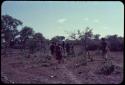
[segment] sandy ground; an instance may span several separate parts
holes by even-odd
[[[108,75],[98,74],[96,72],[101,65],[104,60],[98,55],[93,55],[94,61],[90,62],[89,59],[87,65],[80,64],[80,62],[83,62],[82,59],[83,56],[69,57],[65,58],[63,62],[61,64],[57,65],[56,61],[49,59],[47,60],[46,56],[41,53],[42,52],[38,52],[35,54],[30,56],[30,58],[27,58],[21,55],[21,50],[11,49],[11,52],[8,52],[8,56],[5,56],[1,55],[1,79],[3,82],[4,83],[12,83],[31,84],[118,84],[122,82],[123,80],[123,52],[112,52],[111,54],[113,63],[115,66],[115,70],[112,74]],[[35,55],[37,56],[34,56]]]

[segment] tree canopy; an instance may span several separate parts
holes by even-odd
[[[12,40],[16,40],[15,39],[18,34],[20,40],[25,40],[30,38],[34,38],[36,40],[45,41],[44,44],[45,42],[50,43],[51,41],[58,42],[63,41],[63,40],[67,42],[75,42],[77,44],[81,45],[85,47],[87,47],[87,49],[93,50],[97,49],[101,40],[100,37],[102,35],[98,34],[93,34],[93,29],[89,28],[91,27],[86,27],[85,29],[81,30],[78,29],[76,32],[72,33],[69,34],[69,37],[73,40],[66,39],[65,36],[55,36],[50,40],[46,39],[43,35],[44,34],[37,32],[39,33],[35,33],[34,29],[32,27],[26,26],[22,27],[21,31],[20,32],[17,28],[18,26],[22,26],[23,22],[9,15],[2,15],[1,18],[1,36],[2,40],[5,39],[5,42],[9,42],[8,43]],[[108,35],[105,37],[106,39],[110,44],[110,49],[113,51],[119,51],[117,50],[121,51],[122,50],[123,52],[124,42],[124,38],[119,36],[115,34],[116,35]]]

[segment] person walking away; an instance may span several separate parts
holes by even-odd
[[[66,43],[66,51],[68,57],[70,53],[70,47],[69,43]]]
[[[62,60],[62,56],[61,49],[61,45],[57,43],[56,46],[56,59],[58,62],[58,64],[60,64]]]
[[[105,60],[107,60],[107,53],[109,50],[108,44],[105,39],[105,38],[100,39],[102,40],[101,45],[102,55]]]
[[[62,47],[62,51],[64,57],[65,55],[65,42],[63,41],[61,45]]]
[[[54,55],[54,52],[55,46],[53,41],[52,44],[50,46],[51,55]]]
[[[71,52],[73,57],[75,57],[74,46],[75,45],[71,44]]]

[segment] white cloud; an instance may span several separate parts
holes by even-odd
[[[106,30],[110,28],[105,26],[101,28],[104,29]]]
[[[63,23],[67,21],[67,19],[65,18],[61,18],[63,19],[60,19],[56,22],[60,23]]]
[[[95,23],[99,23],[99,21],[100,20],[96,19],[92,21]]]
[[[84,18],[85,22],[86,21],[90,20],[88,18]]]

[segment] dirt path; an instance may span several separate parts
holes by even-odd
[[[109,76],[99,75],[95,73],[94,73],[97,68],[97,67],[101,65],[101,61],[88,62],[87,66],[82,65],[78,66],[74,66],[78,63],[79,64],[77,61],[80,61],[81,58],[75,58],[69,59],[71,58],[66,58],[64,61],[64,63],[60,64],[55,63],[51,65],[52,62],[49,62],[53,60],[51,60],[46,62],[47,64],[47,65],[45,64],[40,61],[40,57],[36,57],[32,56],[31,58],[24,58],[20,55],[17,56],[16,54],[11,54],[11,56],[5,57],[1,57],[1,76],[6,76],[6,79],[11,81],[11,83],[14,82],[14,83],[27,84],[105,84],[116,83],[116,84],[122,81],[123,75],[122,77],[123,72],[121,70],[123,69],[122,60],[122,55],[121,57],[120,53],[118,57],[114,57],[115,59],[113,60],[115,64],[117,67],[116,71],[110,75]],[[99,59],[101,58],[97,58],[95,59]],[[97,55],[96,57],[98,57]],[[116,61],[117,59],[117,63]],[[56,70],[55,68],[56,66]],[[121,61],[118,61],[119,60]]]
[[[75,84],[82,84],[82,82],[74,75],[72,71],[68,70],[66,66],[63,64],[59,65],[61,66],[61,70],[62,74],[67,76],[69,80],[70,80]]]

